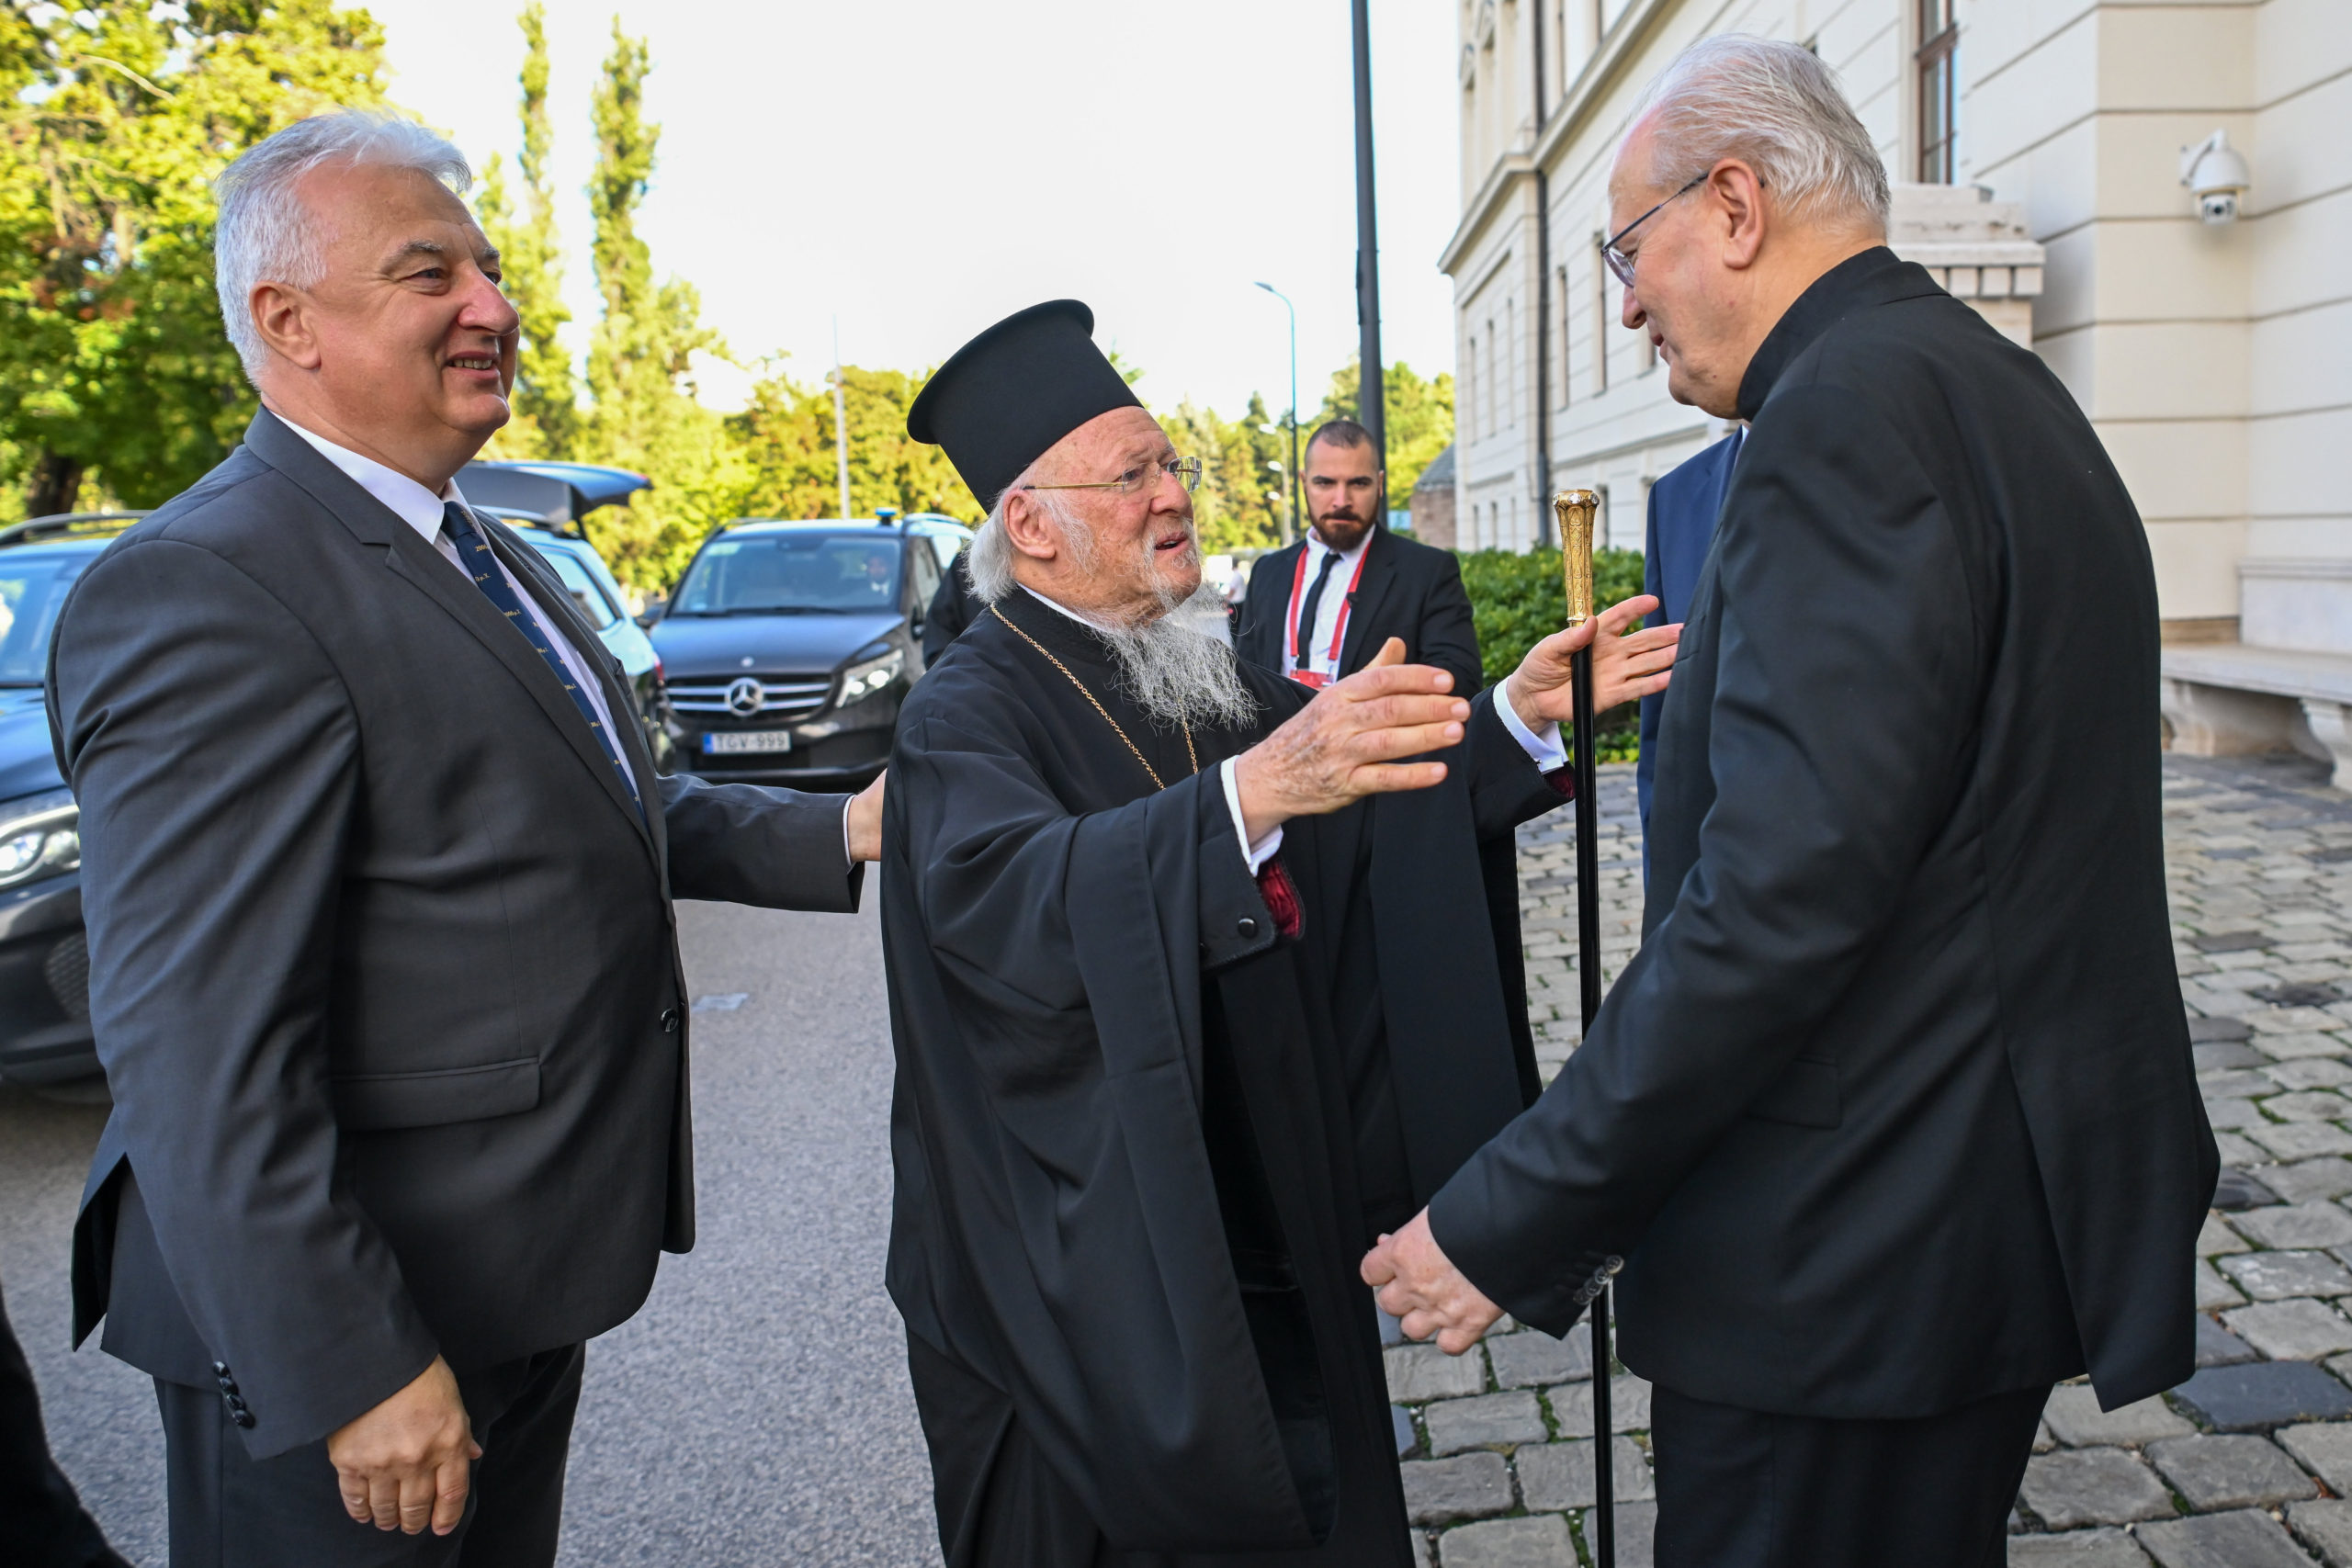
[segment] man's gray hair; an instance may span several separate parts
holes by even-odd
[[[1828,66],[1804,46],[1732,32],[1703,39],[1676,58],[1649,87],[1634,114],[1636,126],[1646,120],[1651,130],[1651,181],[1658,189],[1677,190],[1727,157],[1748,163],[1780,209],[1815,222],[1853,224],[1884,233],[1889,225],[1890,186],[1883,162]]]
[[[976,597],[990,605],[1012,592],[1017,586],[1014,571],[1014,552],[1005,524],[1005,505],[1010,497],[1032,482],[1037,466],[1035,461],[1001,491],[988,517],[966,552],[967,569]],[[1063,541],[1082,568],[1091,568],[1093,542],[1091,531],[1059,492],[1029,491],[1029,500],[1055,524]]]
[[[315,216],[306,209],[295,188],[303,176],[325,164],[372,164],[416,170],[462,196],[472,185],[471,166],[455,145],[420,124],[390,114],[347,109],[304,119],[269,137],[238,157],[213,183],[218,210],[215,233],[216,288],[225,327],[250,379],[258,377],[268,353],[252,320],[251,290],[264,281],[311,288],[323,277],[327,236]]]

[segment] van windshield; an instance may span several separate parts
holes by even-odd
[[[902,544],[896,536],[795,533],[718,539],[707,547],[697,558],[674,594],[668,614],[689,615],[888,611],[898,608]]]

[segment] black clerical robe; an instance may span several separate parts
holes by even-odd
[[[1121,694],[1107,649],[1081,624],[1017,593],[963,636],[908,699],[893,755],[882,874],[884,931],[899,1073],[892,1126],[897,1187],[888,1283],[908,1325],[950,1566],[1160,1562],[1220,1552],[1219,1563],[1398,1565],[1412,1562],[1371,1305],[1355,1269],[1374,1227],[1422,1199],[1522,1103],[1480,891],[1476,845],[1560,802],[1483,697],[1442,786],[1288,823],[1279,855],[1261,877],[1249,870],[1216,768],[1297,710],[1311,694],[1274,675],[1242,668],[1262,714],[1238,730],[1159,728]]]

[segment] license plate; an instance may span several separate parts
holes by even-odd
[[[702,738],[704,754],[763,753],[788,751],[791,748],[791,737],[788,731],[780,729],[734,732],[708,732]]]

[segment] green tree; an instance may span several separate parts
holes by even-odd
[[[718,335],[699,323],[699,297],[691,285],[674,277],[655,286],[650,248],[634,224],[655,168],[660,128],[643,118],[643,84],[651,65],[646,43],[627,37],[615,18],[613,51],[591,98],[597,159],[588,192],[594,228],[592,254],[604,311],[592,339],[587,377],[592,398],[583,457],[645,472],[655,483],[628,507],[605,509],[591,515],[585,529],[617,576],[636,587],[650,590],[673,581],[710,527],[741,512],[753,475],[721,416],[699,404],[695,394],[690,358],[697,351],[725,354]]]
[[[1385,374],[1389,506],[1402,508],[1423,470],[1453,442],[1454,424],[1454,382],[1449,371],[1425,381],[1404,362],[1389,364]],[[1348,365],[1333,374],[1317,423],[1335,418],[1361,419],[1361,365],[1352,357]]]
[[[905,432],[906,414],[929,376],[850,366],[842,369],[853,516],[872,516],[886,505],[904,513],[938,512],[977,525],[986,514],[940,447],[915,442]],[[831,386],[805,387],[774,373],[756,383],[746,409],[727,422],[754,476],[749,490],[749,510],[760,515],[792,518],[833,517],[840,502]]]
[[[1490,685],[1516,669],[1532,645],[1564,626],[1566,609],[1561,551],[1544,546],[1524,552],[1491,548],[1460,553],[1464,586],[1471,601],[1486,680]],[[1603,547],[1593,553],[1595,610],[1605,610],[1643,592],[1644,558],[1640,551]],[[1595,754],[1598,761],[1632,761],[1638,752],[1638,705],[1627,703],[1601,716],[1597,727]]]
[[[338,106],[382,102],[381,32],[364,10],[340,10],[326,0],[194,0],[177,6],[108,0],[79,7],[0,6],[0,466],[33,513],[68,509],[90,489],[133,505],[153,505],[194,481],[232,446],[255,406],[222,331],[213,292],[211,178],[243,150],[293,121]]]
[[[503,159],[493,153],[487,165],[477,209],[486,233],[502,254],[505,293],[522,319],[517,381],[513,400],[514,418],[493,440],[492,454],[498,457],[562,458],[571,456],[580,435],[579,391],[571,360],[560,334],[572,317],[561,299],[561,258],[549,170],[552,133],[547,105],[549,71],[543,5],[535,0],[518,17],[527,48],[521,73],[520,211],[508,193]]]

